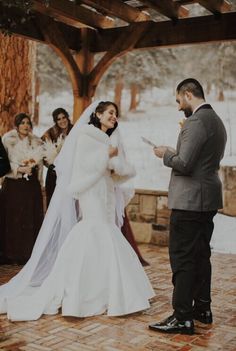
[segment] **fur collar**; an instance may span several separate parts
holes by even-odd
[[[57,142],[57,140],[62,134],[64,139],[65,136],[63,134],[61,129],[55,124],[54,125],[46,131],[42,136],[41,139],[44,141],[49,140],[53,142]],[[69,120],[69,123],[67,133],[66,135],[68,135],[71,130],[73,126]]]
[[[13,147],[21,140],[16,129],[14,129],[4,134],[4,135],[2,139],[3,143],[8,147]],[[42,142],[40,138],[31,133],[30,133],[28,137],[28,140],[30,144],[36,145],[40,145]]]
[[[87,135],[92,138],[95,139],[100,142],[105,144],[109,144],[110,143],[110,139],[108,135],[98,128],[90,124],[90,125],[87,124],[79,128],[78,134],[82,134]]]

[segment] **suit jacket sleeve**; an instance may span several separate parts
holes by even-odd
[[[166,151],[164,155],[163,161],[165,165],[180,173],[182,175],[191,175],[193,169],[197,160],[198,160],[202,147],[207,139],[207,134],[204,127],[202,123],[199,119],[195,118],[187,121],[184,126],[179,137],[179,142],[177,148],[177,152],[175,153],[169,150]]]

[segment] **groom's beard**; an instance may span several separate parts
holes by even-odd
[[[193,111],[192,111],[191,107],[187,106],[189,107],[186,107],[182,109],[184,113],[186,118],[190,117],[191,116]]]

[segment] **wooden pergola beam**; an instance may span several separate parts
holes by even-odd
[[[143,49],[149,47],[169,47],[187,44],[191,44],[215,42],[232,40],[236,40],[236,12],[232,12],[230,13],[222,14],[219,18],[212,15],[182,19],[175,23],[170,21],[156,22],[147,22],[135,23],[132,25],[137,27],[149,24],[149,29],[137,43],[134,48],[137,49]],[[96,34],[96,39],[93,43],[93,47],[91,47],[91,51],[96,52],[101,52],[108,51],[112,44],[126,29],[124,28],[118,28],[103,30]]]
[[[114,16],[125,21],[129,23],[149,20],[150,16],[147,14],[141,11],[137,8],[130,6],[126,4],[121,0],[81,0],[81,3],[85,4],[94,8],[98,10],[99,11],[104,11],[109,15]]]
[[[199,0],[198,3],[209,11],[213,13],[214,14],[222,13],[230,10],[231,9],[231,5],[228,1],[224,0]]]
[[[94,66],[94,53],[89,52],[90,42],[93,38],[92,33],[94,32],[89,28],[83,28],[79,31],[81,31],[81,50],[73,55],[82,75],[82,89],[80,93],[80,96],[74,99],[74,121],[78,119],[78,118],[86,107],[91,103],[92,96],[90,93],[89,95],[88,77]]]
[[[139,0],[143,3],[149,7],[162,14],[167,17],[175,20],[179,18],[183,18],[187,17],[189,12],[188,9],[176,2],[171,0]]]
[[[33,0],[33,9],[36,11],[48,16],[56,19],[59,21],[71,26],[78,28],[89,26],[95,28],[112,28],[114,25],[114,21],[110,18],[104,16],[94,11],[92,11],[82,6],[77,5],[73,2],[66,0],[50,0],[49,6],[46,6],[43,0]]]

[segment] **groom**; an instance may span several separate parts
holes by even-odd
[[[174,286],[172,303],[174,311],[172,315],[163,321],[149,326],[152,330],[169,333],[194,334],[194,319],[206,324],[212,324],[211,299],[211,267],[210,258],[211,254],[210,243],[214,226],[213,219],[218,209],[222,207],[222,195],[221,182],[218,175],[219,163],[223,156],[227,137],[223,123],[211,106],[205,102],[203,88],[197,80],[190,78],[181,82],[176,88],[176,100],[179,110],[184,112],[186,119],[179,135],[176,152],[173,148],[162,146],[154,148],[154,152],[157,157],[162,158],[165,165],[172,168],[172,172],[169,186],[168,205],[172,210],[170,218],[170,234],[169,253],[172,272],[172,281]]]

